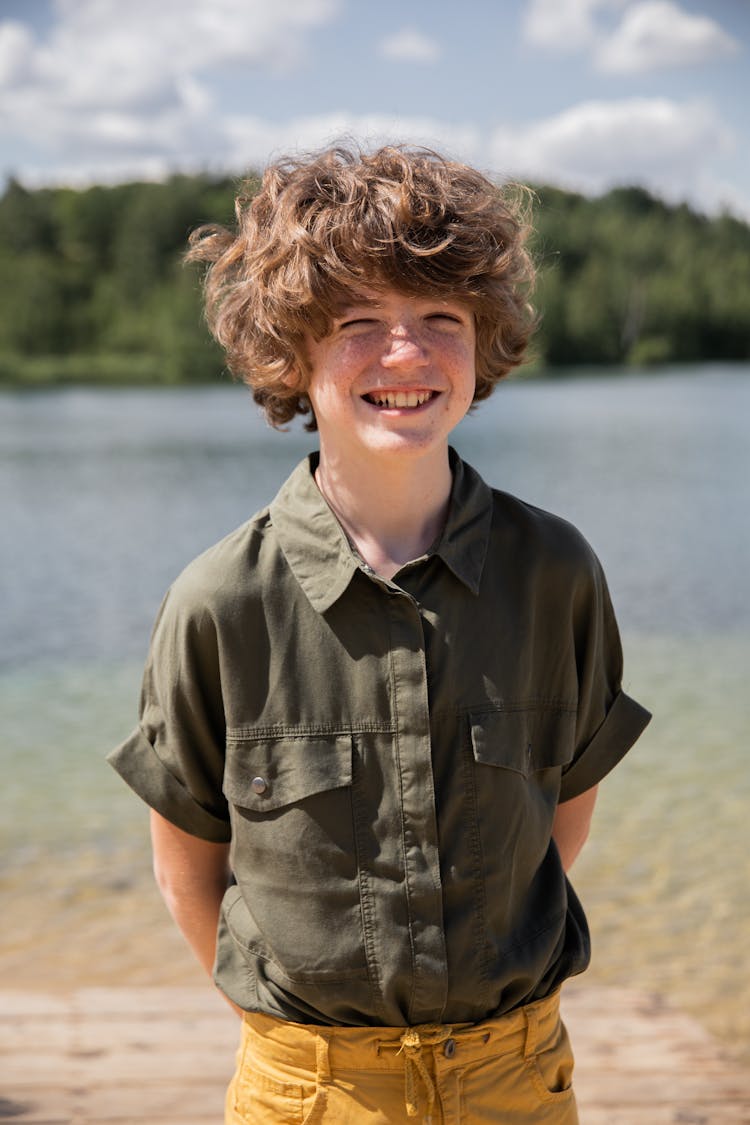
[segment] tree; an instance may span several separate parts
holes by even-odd
[[[37,356],[80,358],[79,370],[117,379],[133,373],[166,381],[210,379],[223,369],[223,360],[202,322],[199,275],[181,262],[190,230],[206,221],[231,223],[237,183],[228,178],[176,175],[163,183],[133,183],[104,187],[29,190],[11,179],[0,201],[0,369],[13,377]],[[596,200],[543,184],[536,188],[535,227],[531,245],[539,267],[536,301],[542,321],[532,350],[545,366],[608,364],[750,358],[750,226],[727,214],[710,219],[684,205],[670,206],[636,185],[617,188]],[[250,176],[245,193],[251,197],[260,180]]]

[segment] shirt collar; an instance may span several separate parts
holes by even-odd
[[[287,562],[314,609],[321,614],[327,611],[344,592],[361,564],[342,529],[315,483],[314,474],[320,456],[313,452],[298,465],[282,487],[270,506],[271,519]],[[450,458],[453,479],[448,517],[442,535],[430,553],[438,555],[460,581],[477,595],[487,550],[492,513],[492,493],[483,479],[451,449]]]
[[[316,611],[323,613],[343,594],[359,564],[342,529],[315,483],[314,474],[320,456],[314,452],[298,464],[275,498],[270,507],[271,520],[278,536],[281,548],[294,575]]]
[[[474,595],[478,594],[485,560],[488,549],[493,507],[492,492],[490,488],[476,471],[459,457],[452,447],[449,452],[453,480],[448,517],[443,533],[434,550],[452,571],[471,591]]]

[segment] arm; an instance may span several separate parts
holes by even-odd
[[[157,884],[172,917],[206,972],[211,976],[216,950],[217,927],[221,902],[227,887],[229,875],[229,845],[213,843],[188,834],[151,809],[150,819],[154,872]]]
[[[598,790],[598,786],[594,786],[583,793],[557,806],[553,822],[552,835],[560,855],[563,867],[566,872],[570,869],[581,850],[588,836]]]

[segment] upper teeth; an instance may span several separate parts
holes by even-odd
[[[431,398],[433,392],[429,391],[417,392],[373,392],[370,396],[377,405],[393,408],[415,407],[422,404]]]

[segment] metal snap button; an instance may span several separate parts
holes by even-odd
[[[444,1056],[449,1059],[453,1058],[456,1052],[456,1042],[454,1038],[450,1038],[445,1041],[444,1048]]]
[[[265,779],[259,776],[255,776],[251,782],[251,788],[255,794],[260,795],[264,794],[268,790],[268,785]]]

